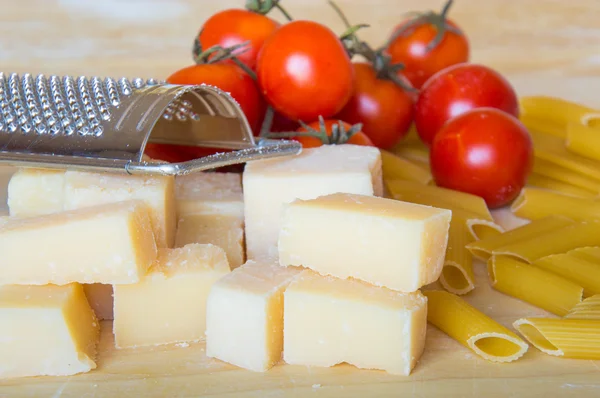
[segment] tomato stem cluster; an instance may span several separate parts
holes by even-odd
[[[217,45],[211,47],[205,50],[202,50],[201,45],[197,37],[194,42],[193,53],[193,57],[196,64],[212,64],[221,62],[229,59],[246,72],[255,82],[257,79],[256,73],[239,59],[236,55],[238,55],[248,51],[248,47],[251,43],[248,41],[228,47],[224,47]]]
[[[293,21],[293,19],[289,13],[280,5],[280,0],[246,0],[245,8],[250,11],[264,15],[268,14],[273,8],[278,9],[288,21]]]
[[[332,126],[330,136],[328,133],[324,118],[319,115],[319,130],[315,129],[309,126],[300,120],[299,123],[307,132],[290,132],[270,133],[265,136],[272,138],[282,138],[305,137],[311,137],[319,139],[323,145],[339,145],[344,144],[350,140],[355,134],[361,131],[362,127],[362,122],[351,126],[347,131],[342,120]]]

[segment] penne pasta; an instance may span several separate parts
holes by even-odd
[[[540,133],[533,131],[529,131],[534,145],[534,152],[536,159],[543,159],[555,164],[597,180],[600,180],[600,162],[575,154],[568,150],[564,143],[564,139],[546,134]]]
[[[513,325],[518,332],[525,337],[525,339],[541,351],[547,354],[566,358],[589,359],[589,360],[600,359],[600,321],[596,320],[563,318],[525,318],[515,321]]]
[[[587,298],[580,303],[579,303],[569,311],[565,318],[578,319],[583,319],[596,320],[600,321],[600,294],[596,295]]]
[[[416,165],[405,159],[391,153],[385,150],[380,150],[381,154],[383,176],[384,180],[409,180],[423,184],[427,184],[433,181],[431,174],[428,170]]]
[[[550,216],[556,214],[560,214],[573,219],[582,221],[592,219],[600,219],[600,201],[588,198],[581,198],[539,188],[525,187],[511,205],[511,209],[512,213],[519,217],[532,220]]]
[[[561,138],[565,138],[566,134],[566,130],[565,126],[556,123],[550,120],[536,116],[528,114],[522,114],[518,117],[521,122],[529,131],[533,131],[551,135]]]
[[[536,158],[533,167],[533,171],[537,176],[542,176],[584,189],[584,190],[595,193],[600,193],[600,180],[591,178],[553,163],[544,159]]]
[[[591,262],[595,262],[600,263],[600,247],[582,247],[573,250],[569,253],[573,256],[580,258],[585,259]]]
[[[594,109],[574,102],[555,97],[547,96],[525,96],[518,99],[519,103],[521,114],[537,118],[554,124],[564,129],[569,122],[575,122],[580,121],[585,114],[596,112]]]
[[[594,128],[580,122],[575,123],[571,123],[567,125],[565,142],[567,149],[573,153],[598,161],[600,161],[600,128]]]
[[[485,261],[489,259],[494,251],[506,246],[526,240],[529,240],[545,233],[552,231],[558,230],[574,223],[575,222],[563,216],[553,215],[533,221],[527,224],[499,235],[483,239],[467,244],[466,247],[474,256]]]
[[[580,222],[572,224],[556,230],[544,232],[534,237],[506,245],[493,250],[493,255],[504,255],[514,257],[529,263],[549,255],[565,253],[573,249],[590,246],[600,246],[600,221],[596,220],[592,220],[587,222]],[[539,244],[540,240],[544,244]]]
[[[482,239],[490,236],[494,236],[504,232],[503,228],[499,225],[495,223],[483,199],[474,195],[448,189],[432,186],[423,186],[405,181],[393,181],[389,180],[384,183],[392,197],[399,200],[443,208],[451,209],[453,213],[461,217],[465,220],[470,231],[474,239]]]
[[[412,141],[414,142],[404,143],[394,148],[393,152],[400,156],[412,161],[416,161],[422,163],[429,163],[429,149],[422,142],[418,141]]]
[[[527,186],[546,189],[571,196],[586,198],[593,198],[597,196],[594,192],[560,181],[538,174],[534,172],[529,175],[527,182]]]
[[[450,225],[449,232],[448,245],[443,267],[439,280],[443,287],[451,293],[462,295],[467,293],[475,288],[472,260],[472,255],[464,246],[473,240],[472,235],[469,230],[465,220],[459,216],[453,214]]]
[[[519,359],[528,349],[527,343],[521,339],[517,335],[478,310],[456,295],[443,291],[430,290],[422,292],[428,298],[428,321],[433,325],[466,347],[485,359],[495,362],[509,362]]]
[[[596,294],[600,294],[600,262],[589,261],[588,259],[578,256],[571,251],[563,254],[557,254],[546,256],[534,261],[532,265],[553,273],[571,281],[584,288],[584,297],[592,296]]]
[[[507,256],[499,256],[493,255],[488,262],[488,274],[493,288],[507,295],[529,303],[535,306],[557,315],[562,316],[567,314],[569,310],[582,300],[583,291],[582,287],[564,278],[536,267]]]

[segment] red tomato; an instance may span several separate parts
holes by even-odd
[[[257,13],[241,9],[229,9],[217,13],[211,16],[204,24],[198,38],[203,51],[216,45],[223,47],[231,47],[249,41],[249,45],[244,48],[243,51],[234,52],[237,58],[249,67],[254,70],[256,65],[256,60],[258,53],[264,42],[278,27],[279,23],[264,15]]]
[[[307,125],[311,130],[319,132],[325,130],[326,134],[331,138],[335,126],[343,125],[345,132],[348,132],[352,127],[351,125],[343,121],[330,119],[331,120],[324,120],[324,130],[319,121],[313,122]],[[345,142],[340,142],[342,143],[366,146],[374,146],[373,142],[361,131],[359,131],[354,134]],[[325,144],[322,139],[316,137],[304,136],[293,137],[293,139],[301,143],[304,148],[312,148],[321,146]],[[310,131],[302,127],[297,130],[297,132],[306,132]],[[341,144],[334,142],[330,144]]]
[[[490,208],[496,208],[507,204],[513,200],[525,185],[533,164],[533,146],[529,133],[520,121],[509,114],[493,108],[479,108],[467,112],[449,121],[436,136],[430,151],[430,162],[432,174],[437,185],[448,188],[473,194],[482,197]]]
[[[405,67],[402,72],[415,88],[419,88],[433,75],[446,67],[456,64],[469,61],[469,44],[467,38],[457,25],[443,16],[431,13],[429,18],[421,18],[419,22],[410,26],[416,20],[407,20],[397,26],[392,34],[397,34],[400,30],[404,30],[397,38],[390,43],[386,50],[390,54],[392,63],[403,63]],[[444,31],[441,41],[429,50],[428,45],[432,42],[438,33],[439,29],[431,18],[438,18],[438,21],[451,28]]]
[[[224,63],[215,63],[213,64],[203,64],[190,66],[180,70],[168,77],[167,81],[172,84],[176,84],[195,85],[203,83],[215,86],[228,93],[238,102],[246,117],[250,125],[256,136],[259,132],[260,126],[266,107],[254,81],[249,75],[236,65]]]
[[[353,78],[353,70],[349,56],[340,40],[329,28],[312,21],[293,21],[281,26],[277,31],[266,40],[258,56],[257,67],[258,82],[262,92],[275,110],[293,120],[314,121],[321,115],[325,118],[331,117],[341,110],[352,94]]]
[[[497,72],[485,66],[473,64],[458,64],[447,68],[437,73],[428,80],[422,88],[416,103],[415,112],[415,126],[420,137],[426,144],[431,145],[434,137],[446,121],[471,109],[481,107],[490,107],[500,109],[518,118],[519,110],[517,96],[509,82]]]
[[[355,83],[353,95],[345,106],[337,116],[340,119],[352,124],[363,123],[362,130],[378,148],[390,149],[407,133],[412,123],[413,111],[413,103],[411,95],[390,80],[379,79],[373,67],[367,63],[354,63]]]

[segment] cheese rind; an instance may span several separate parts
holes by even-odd
[[[110,204],[30,218],[10,219],[0,226],[0,284],[18,284],[41,285],[50,283],[60,285],[73,282],[118,284],[138,282],[156,257],[157,250],[146,205],[142,202],[131,201]]]
[[[427,300],[420,292],[402,293],[383,288],[379,288],[354,279],[344,280],[328,276],[324,277],[309,270],[306,270],[289,285],[284,294],[284,361],[289,364],[327,367],[346,362],[359,368],[384,370],[392,374],[409,375],[422,353],[424,348],[427,324]]]
[[[92,283],[94,284],[84,284],[83,286],[86,296],[91,307],[99,320],[113,320],[113,286],[108,284]]]
[[[9,181],[8,188],[8,197],[7,201],[9,209],[9,215],[17,217],[29,217],[53,213],[62,211],[64,202],[65,172],[60,170],[53,170],[29,168],[20,168],[14,173]]]
[[[191,243],[213,244],[222,248],[225,250],[230,267],[234,269],[242,265],[245,260],[243,219],[236,215],[204,214],[190,214],[181,217],[178,222],[175,246],[182,247]]]
[[[95,360],[97,343],[99,338],[99,324],[86,299],[81,285],[75,283],[67,285],[24,286],[12,285],[0,286],[0,371],[0,378],[35,376],[64,376],[87,372],[96,368]]]
[[[205,172],[201,172],[177,177],[175,181],[176,185],[177,211],[178,217],[183,217],[192,214],[215,214],[233,216],[243,219],[243,213],[244,209],[241,179],[241,174],[235,173]]]
[[[300,269],[279,267],[276,263],[248,261],[247,263],[236,269],[213,285],[207,302],[207,330],[206,355],[252,371],[263,372],[274,366],[281,358],[283,343],[283,292],[287,286],[301,271]]]
[[[381,172],[381,157],[378,148],[352,145],[326,145],[321,147],[303,150],[301,154],[295,156],[247,162],[243,176],[245,228],[248,259],[277,259],[277,243],[281,220],[282,205],[297,199],[309,199],[328,194],[340,192],[380,196],[384,193]]]
[[[96,173],[72,171],[66,171],[65,178],[64,209],[70,210],[117,202],[133,200],[142,200],[148,205],[151,223],[158,248],[173,247],[175,239],[176,225],[176,212],[175,189],[174,176],[137,176],[108,173]]]
[[[213,245],[190,244],[182,248],[170,249],[160,249],[158,257],[146,276],[139,283],[128,285],[114,285],[114,314],[113,329],[115,337],[115,345],[119,348],[145,346],[184,342],[198,341],[204,338],[206,327],[206,301],[212,284],[230,272],[225,253],[221,248]]]
[[[441,274],[447,245],[451,211],[378,197],[338,193],[304,201],[298,199],[285,207],[279,241],[279,261],[281,265],[304,266],[324,275],[331,275],[341,278],[354,277],[375,285],[405,292],[411,292],[437,280]]]

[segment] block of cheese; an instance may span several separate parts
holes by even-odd
[[[379,150],[372,147],[349,145],[327,145],[316,148],[306,149],[299,155],[251,162],[247,163],[243,175],[245,227],[247,254],[248,259],[267,258],[276,259],[278,238],[282,205],[297,199],[310,199],[331,193],[342,192],[381,196],[383,192],[381,172],[381,159]]]
[[[138,284],[114,285],[114,315],[113,328],[115,339],[115,345],[119,348],[144,346],[197,341],[205,337],[206,323],[206,302],[209,291],[214,282],[230,272],[225,253],[221,248],[213,245],[190,244],[182,248],[170,249],[159,249],[159,256],[146,275]]]
[[[146,205],[141,200],[116,203],[28,218],[10,219],[0,227],[0,284],[20,284],[41,285],[49,283],[60,285],[72,282],[120,284],[138,282],[156,257],[157,250]]]
[[[109,284],[92,283],[94,284],[85,284],[83,285],[86,296],[91,307],[99,320],[113,320],[113,286]]]
[[[216,214],[236,216],[242,219],[244,210],[241,178],[241,174],[237,173],[205,172],[201,172],[176,177],[176,187],[177,209],[179,218],[189,214]]]
[[[206,355],[246,369],[259,372],[266,371],[280,361],[283,347],[283,292],[288,285],[301,271],[300,269],[280,267],[275,262],[261,262],[250,261],[236,269],[213,285],[207,302],[207,320]]]
[[[369,196],[339,193],[308,200],[297,200],[285,206],[279,241],[279,260],[281,265],[305,266],[325,275],[331,275],[341,278],[353,277],[377,285],[404,292],[411,292],[438,279],[442,270],[448,239],[448,232],[452,211],[384,198]]]
[[[158,248],[173,247],[175,238],[176,219],[175,185],[173,176],[137,176],[108,173],[95,173],[71,171],[67,171],[65,175],[65,183],[64,206],[66,210],[76,209],[114,202],[133,200],[143,200],[149,207],[151,221]]]
[[[175,246],[181,247],[191,243],[213,244],[224,249],[226,253],[230,267],[234,269],[243,264],[245,260],[243,219],[236,215],[204,214],[188,214],[179,218]]]
[[[87,372],[96,368],[95,359],[99,333],[99,323],[88,303],[81,285],[74,283],[62,286],[51,285],[37,286],[28,286],[10,285],[0,286],[0,352],[0,378],[32,376],[64,376]]]
[[[24,217],[28,217],[58,212],[63,211],[65,178],[65,172],[60,170],[53,170],[29,168],[21,168],[14,173],[9,181],[8,188],[8,197],[7,201],[9,210],[11,216]]]
[[[322,276],[310,270],[306,270],[289,285],[284,295],[284,361],[289,364],[327,367],[346,362],[359,368],[383,370],[393,374],[409,375],[424,350],[427,324],[427,300],[419,291],[411,293],[403,293],[373,286],[354,279],[343,280],[329,276]]]

